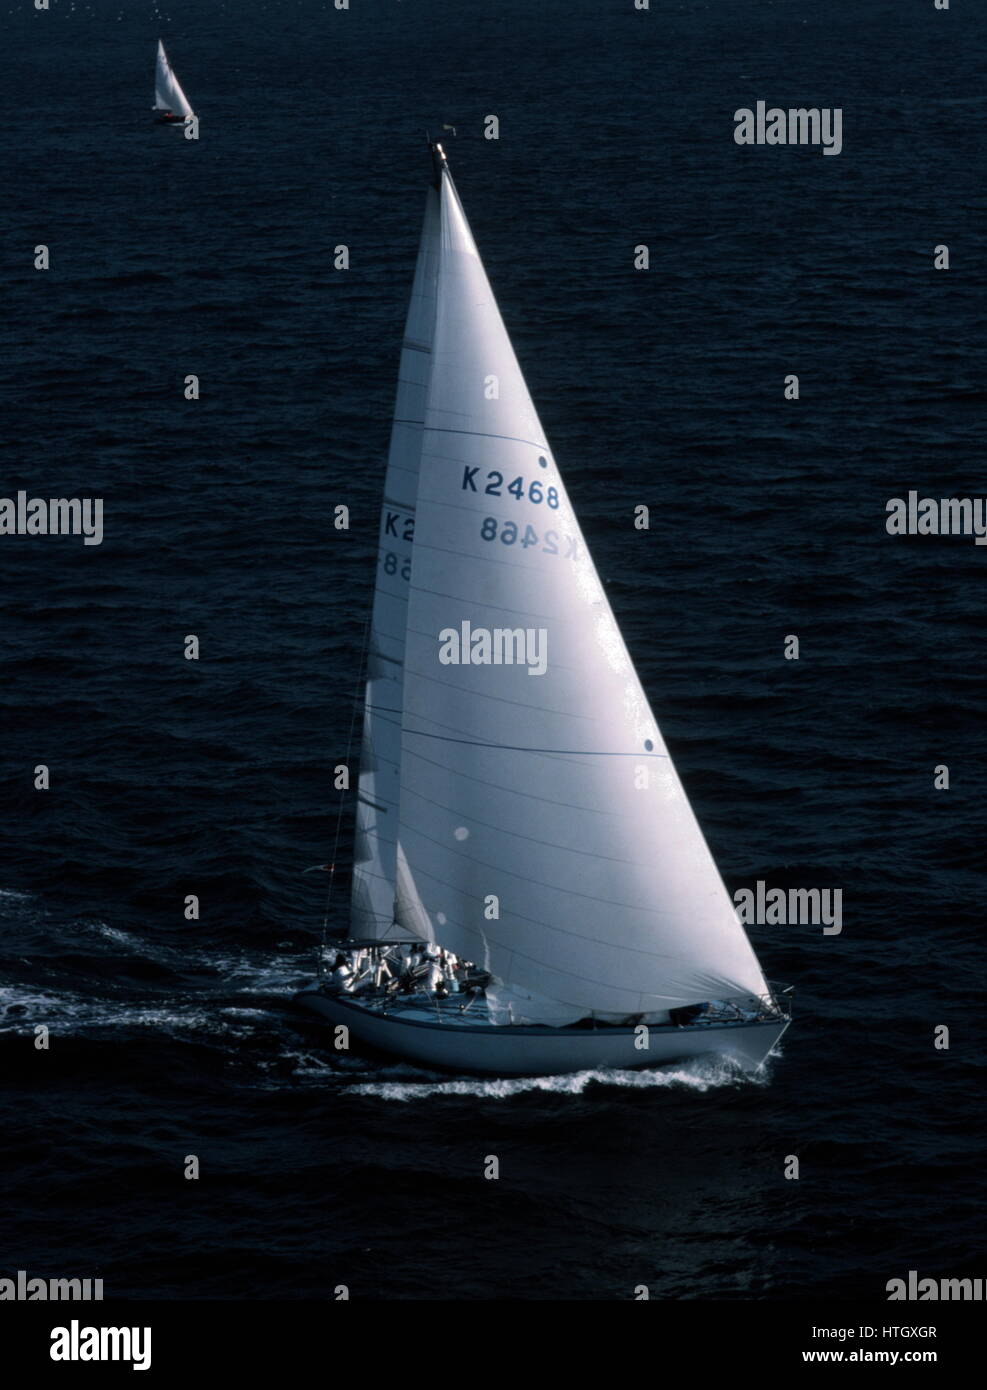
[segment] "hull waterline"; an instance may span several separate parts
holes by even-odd
[[[345,1025],[351,1038],[372,1048],[438,1070],[503,1077],[566,1074],[588,1070],[650,1068],[706,1057],[727,1057],[748,1072],[761,1066],[788,1026],[789,1018],[730,1023],[652,1026],[647,1033],[648,1048],[638,1046],[640,1035],[633,1027],[566,1028],[478,1025],[462,1020],[428,1021],[426,1008],[415,1018],[396,1016],[348,997],[329,993],[316,984],[295,995],[295,1002],[335,1026]]]

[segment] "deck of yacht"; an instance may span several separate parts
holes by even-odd
[[[322,991],[326,996],[383,1018],[410,1023],[440,1025],[467,1029],[504,1027],[504,1020],[494,1023],[485,995],[481,991],[470,996],[456,993],[441,999],[421,991],[405,994],[385,994],[367,990],[355,993],[338,992],[323,986]],[[728,1003],[689,1023],[690,1029],[731,1027],[774,1017],[790,1017],[790,1013],[779,1006],[779,1001],[772,999],[769,1008],[743,1007]],[[630,1021],[611,1022],[586,1018],[564,1027],[589,1031],[631,1030],[635,1025]],[[682,1025],[670,1022],[648,1025],[649,1031],[677,1032]],[[550,1025],[518,1023],[507,1027],[546,1029]]]

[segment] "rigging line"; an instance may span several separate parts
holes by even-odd
[[[461,743],[497,751],[520,751],[538,754],[549,754],[576,759],[575,766],[586,766],[578,760],[586,756],[597,756],[630,757],[632,753],[610,753],[605,750],[570,750],[544,749],[485,743],[477,741],[407,729],[402,724],[399,718],[384,718],[383,714],[403,713],[395,711],[382,711],[380,707],[374,707],[372,712],[381,715],[380,721],[398,729],[403,733],[413,734],[418,733],[423,737],[443,740],[452,743]],[[402,747],[402,758],[405,753],[414,756],[418,756],[411,748]],[[650,754],[642,752],[641,757],[655,756],[669,758],[668,754]],[[433,723],[441,722],[433,719]],[[447,728],[455,727],[447,724]]]
[[[537,748],[499,744],[467,739],[453,738],[445,735],[428,733],[403,727],[401,732],[406,735],[436,739],[447,742],[491,749],[497,751],[515,751],[548,755],[571,756],[634,757],[643,758],[668,758],[669,754],[646,750],[623,752],[608,750]]]
[[[339,796],[332,859],[330,865],[322,930],[322,939],[317,972],[321,975],[324,971],[333,885],[341,831],[341,827],[345,797],[345,790],[341,788]],[[358,664],[357,680],[352,699],[350,727],[348,735],[345,761],[348,769],[350,760],[357,714],[363,687],[369,641],[371,614],[369,611],[365,619],[360,660]]]

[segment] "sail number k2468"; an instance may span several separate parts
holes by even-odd
[[[407,542],[412,542],[414,538],[414,516],[406,516],[403,521],[397,512],[385,511],[383,518],[383,535],[402,539]],[[400,525],[403,529],[401,531],[397,530]]]
[[[402,561],[394,551],[381,551],[380,560],[386,575],[392,576],[400,572],[401,580],[409,581],[411,573],[411,560],[408,556]]]
[[[575,538],[567,535],[560,536],[553,530],[546,531],[542,539],[530,524],[521,529],[514,521],[500,523],[494,518],[488,517],[483,520],[480,533],[481,538],[487,541],[499,540],[506,545],[518,543],[525,549],[537,545],[543,540],[541,547],[542,552],[562,556],[566,558],[578,559],[579,546]]]
[[[482,490],[485,495],[500,497],[506,492],[519,501],[527,500],[535,505],[545,501],[550,509],[557,509],[559,505],[558,491],[553,485],[546,489],[539,478],[528,482],[520,475],[505,486],[503,474],[497,471],[489,471],[485,476],[487,481],[485,487],[481,479],[478,487],[477,478],[479,467],[465,466],[461,489],[476,493]]]

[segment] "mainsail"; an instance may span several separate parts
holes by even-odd
[[[194,113],[168,60],[162,41],[159,38],[155,78],[155,104],[154,109],[171,111],[176,115],[184,117],[192,117]]]
[[[368,669],[356,821],[355,858],[351,904],[351,934],[356,938],[391,936],[398,878],[397,839],[405,635],[419,465],[435,311],[435,296],[438,255],[439,196],[436,189],[429,189],[410,305],[407,316],[381,513],[376,584],[368,644]],[[423,934],[404,924],[400,934]]]
[[[366,913],[387,918],[394,894],[401,932],[427,937],[490,970],[519,1005],[508,1017],[557,1024],[594,1014],[602,1018],[657,1015],[675,1006],[768,992],[766,983],[675,771],[599,580],[513,351],[444,157],[439,174],[437,250],[427,215],[402,371],[407,400],[400,395],[386,494],[414,513],[414,544],[382,529],[367,716],[372,762],[361,775],[360,835],[366,857],[358,867],[353,919],[367,935]],[[470,664],[465,632],[459,665],[440,661],[441,636],[460,631],[514,632],[520,655],[527,630],[548,646],[545,672],[525,663]],[[397,836],[390,830],[398,803]]]

